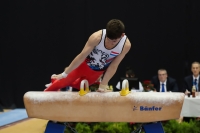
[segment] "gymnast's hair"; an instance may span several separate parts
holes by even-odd
[[[122,21],[121,21],[117,19],[113,19],[111,20],[107,23],[106,30],[106,35],[110,40],[111,38],[111,40],[120,38],[125,31],[125,27]]]

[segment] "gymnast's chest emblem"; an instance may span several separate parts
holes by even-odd
[[[86,60],[87,64],[94,70],[104,70],[105,66],[106,68],[109,62],[107,61],[111,61],[109,59],[109,54],[106,53],[101,50],[97,49],[94,49],[88,56]]]

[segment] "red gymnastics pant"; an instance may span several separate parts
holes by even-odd
[[[80,64],[80,66],[75,69],[70,73],[69,73],[67,77],[59,80],[55,80],[49,87],[44,90],[47,91],[56,91],[60,89],[64,88],[68,86],[70,86],[79,90],[80,89],[80,85],[81,81],[85,79],[88,80],[89,85],[90,85],[96,82],[97,79],[102,75],[104,71],[95,71],[90,68],[85,61],[84,62]]]

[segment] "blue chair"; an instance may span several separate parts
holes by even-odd
[[[154,122],[156,123],[143,124],[143,128],[145,132],[146,133],[165,133],[161,122]]]
[[[52,122],[53,121],[49,121],[47,124],[45,131],[45,133],[64,133],[66,126],[65,124]]]

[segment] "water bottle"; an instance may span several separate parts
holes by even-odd
[[[195,97],[196,93],[196,87],[194,85],[192,88],[192,97]]]

